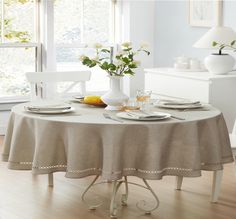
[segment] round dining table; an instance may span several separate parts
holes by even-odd
[[[80,178],[92,175],[99,176],[108,181],[116,181],[129,176],[135,176],[147,180],[159,180],[164,176],[169,175],[176,176],[180,179],[184,177],[200,177],[202,170],[212,171],[216,173],[223,170],[223,164],[233,162],[233,158],[227,128],[222,113],[217,109],[209,105],[203,108],[188,110],[163,109],[152,106],[149,111],[169,112],[173,116],[165,120],[151,121],[139,121],[123,119],[116,116],[117,112],[103,110],[105,109],[78,103],[71,103],[75,109],[72,113],[60,114],[38,114],[25,111],[27,103],[14,106],[12,110],[4,143],[3,160],[8,162],[8,168],[16,170],[31,170],[35,174],[48,174],[63,170],[68,178]]]

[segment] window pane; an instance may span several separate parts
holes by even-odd
[[[58,43],[79,43],[81,42],[82,34],[81,26],[82,6],[82,0],[56,0],[54,4],[54,24],[55,32],[54,30],[55,38],[55,42]]]
[[[87,49],[69,48],[58,48],[57,51],[57,70],[60,71],[69,71],[84,70],[88,70],[79,60],[80,55],[85,54],[91,56],[91,57],[96,54],[94,54],[94,49],[90,49],[86,48]],[[109,81],[108,77],[106,77],[107,74],[99,68],[91,68],[93,69],[88,69],[92,71],[92,75],[90,80],[87,84],[87,90],[90,91],[103,91],[108,90],[109,86]]]
[[[0,72],[0,96],[3,97],[20,96],[24,96],[28,94],[30,89],[25,77],[25,72],[31,71],[35,71],[35,48],[0,48],[0,67],[1,65]]]
[[[111,31],[110,31],[112,19],[111,7],[112,1],[110,0],[55,0],[54,7],[54,17],[55,39],[55,43],[92,43],[96,42],[105,43],[109,42],[110,36]]]
[[[84,42],[88,43],[97,42],[104,43],[108,43],[109,41],[110,27],[110,23],[112,19],[111,17],[111,13],[110,8],[111,0],[85,0],[84,3]]]
[[[7,42],[30,42],[35,41],[35,33],[34,35],[35,23],[34,14],[35,4],[34,0],[4,0],[4,24],[5,22],[4,31],[4,41]]]
[[[95,50],[93,49],[72,48],[74,43],[86,43],[90,45],[96,42],[104,44],[109,43],[111,31],[112,15],[111,7],[112,1],[108,0],[55,0],[54,3],[54,13],[55,43],[60,45],[60,43],[66,44],[70,44],[70,48],[66,48],[58,47],[56,52],[57,64],[57,70],[61,71],[64,70],[79,70],[85,68],[79,60],[80,55],[85,54],[91,56],[95,56]],[[91,81],[88,84],[88,91],[103,91],[109,89],[109,81],[106,75],[106,73],[98,68],[93,68]]]

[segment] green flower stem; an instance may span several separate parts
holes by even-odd
[[[234,46],[236,42],[236,40],[234,40],[229,44],[221,44],[215,41],[212,42],[212,46],[215,47],[216,45],[219,49],[219,55],[223,54],[222,53],[222,50],[225,48],[230,48],[234,50],[235,53],[236,51],[236,47]]]
[[[150,53],[149,51],[145,50],[141,47],[138,50],[134,51],[133,50],[129,43],[129,46],[123,46],[121,50],[117,55],[113,56],[113,48],[109,49],[102,49],[100,46],[96,48],[96,54],[98,58],[98,60],[92,59],[87,56],[81,56],[81,60],[83,64],[91,68],[96,66],[97,65],[102,69],[106,71],[110,76],[123,76],[126,74],[133,75],[135,74],[134,69],[138,67],[137,61],[134,61],[134,56],[141,52],[145,52],[148,56]],[[115,63],[114,61],[115,58]]]

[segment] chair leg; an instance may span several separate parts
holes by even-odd
[[[53,187],[54,184],[53,179],[53,173],[49,173],[48,176],[48,185],[49,187]]]
[[[183,178],[182,176],[176,176],[176,190],[181,190]]]
[[[216,203],[218,201],[218,197],[220,192],[221,183],[223,174],[223,170],[216,170],[218,171],[214,171],[213,175],[213,179],[212,190],[211,202]]]

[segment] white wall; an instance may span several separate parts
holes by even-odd
[[[165,1],[161,0],[157,0],[155,6],[155,61],[155,67],[166,67],[173,66],[174,58],[181,55],[185,55],[191,57],[196,57],[202,60],[212,51],[208,50],[193,48],[192,46],[203,34],[209,30],[209,28],[201,27],[191,27],[188,22],[188,0],[171,0]],[[232,27],[236,31],[236,0],[223,0],[223,25]]]

